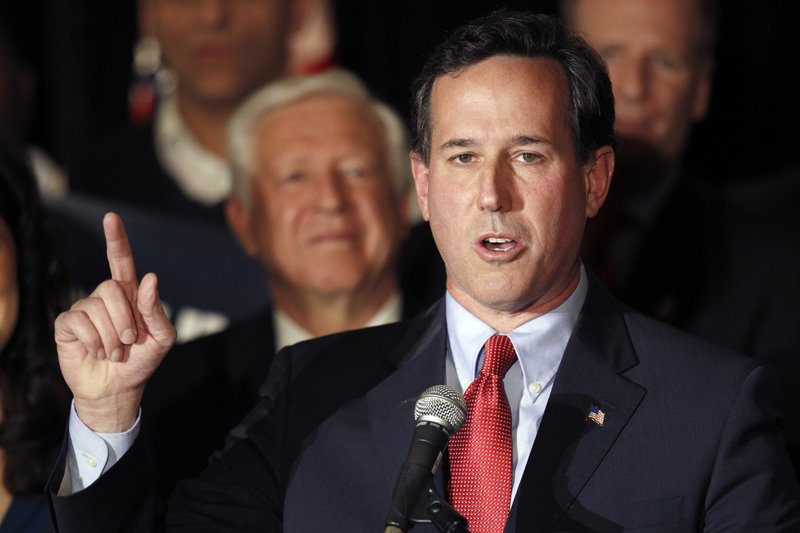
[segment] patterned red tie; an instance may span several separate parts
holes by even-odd
[[[464,396],[467,407],[467,417],[463,426],[450,440],[449,446],[450,468],[450,496],[454,508],[466,518],[471,533],[502,533],[508,516],[512,486],[512,421],[510,408],[502,380],[517,357],[511,340],[506,335],[494,335],[484,345],[484,363],[477,377],[467,389]]]

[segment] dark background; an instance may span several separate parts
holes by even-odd
[[[717,183],[756,178],[800,162],[798,125],[800,121],[800,98],[796,83],[800,34],[797,25],[800,8],[794,0],[766,1],[724,0],[719,2],[719,39],[715,84],[708,119],[696,129],[688,153],[687,166]],[[95,139],[127,122],[127,92],[130,79],[131,49],[136,36],[135,0],[27,0],[12,11],[15,26],[25,37],[30,56],[39,70],[38,110],[32,137],[65,167]],[[496,4],[555,13],[555,0],[507,1],[407,0],[392,2],[373,0],[337,0],[334,5],[339,27],[339,63],[359,73],[377,94],[407,116],[410,82],[430,48],[448,31],[469,19],[491,10]]]

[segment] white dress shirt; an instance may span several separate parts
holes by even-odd
[[[188,130],[180,114],[174,94],[164,96],[158,107],[154,123],[154,133],[156,153],[159,161],[184,194],[197,203],[207,206],[215,205],[227,199],[230,195],[232,187],[232,173],[226,161],[203,147]]]
[[[505,377],[504,384],[512,414],[513,484],[511,502],[514,499],[548,401],[556,373],[586,297],[588,282],[584,267],[581,267],[580,281],[576,288],[564,303],[547,313],[518,327],[506,334],[511,340],[517,353],[518,361],[512,365]],[[446,296],[446,315],[448,335],[447,384],[464,392],[478,374],[483,363],[483,344],[497,332],[461,306],[448,292]]]
[[[314,336],[281,310],[276,308],[273,314],[273,321],[275,336],[276,351],[288,346],[313,338]],[[401,320],[402,316],[402,299],[399,293],[395,293],[383,305],[364,327],[369,327],[392,323]]]

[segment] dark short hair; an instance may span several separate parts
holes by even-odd
[[[434,81],[441,76],[458,72],[474,64],[494,56],[507,55],[531,58],[545,58],[558,61],[567,77],[571,100],[569,115],[579,163],[586,163],[595,149],[607,145],[614,145],[614,102],[610,81],[603,61],[581,37],[570,35],[556,19],[546,15],[512,11],[503,9],[468,23],[456,30],[432,52],[414,83],[412,106],[413,149],[428,165],[430,161],[431,136],[430,125],[430,104]]]

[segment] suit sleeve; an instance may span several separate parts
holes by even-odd
[[[57,465],[52,474],[47,487],[47,493],[52,521],[56,531],[62,533],[147,533],[160,530],[156,525],[156,498],[152,474],[141,437],[137,438],[131,449],[109,470],[90,486],[79,492],[65,496],[59,496],[59,490],[64,476],[68,446],[65,442]]]
[[[783,420],[778,398],[779,387],[774,375],[763,366],[752,371],[745,379],[727,417],[709,485],[704,531],[800,531],[800,493],[795,475],[789,460],[781,427]]]
[[[282,532],[283,499],[288,461],[285,440],[288,396],[285,391],[291,377],[291,357],[285,349],[277,355],[268,379],[262,387],[258,404],[228,436],[225,448],[214,455],[208,468],[197,478],[180,482],[173,493],[167,513],[166,527],[168,532],[228,532],[234,530],[238,532]]]

